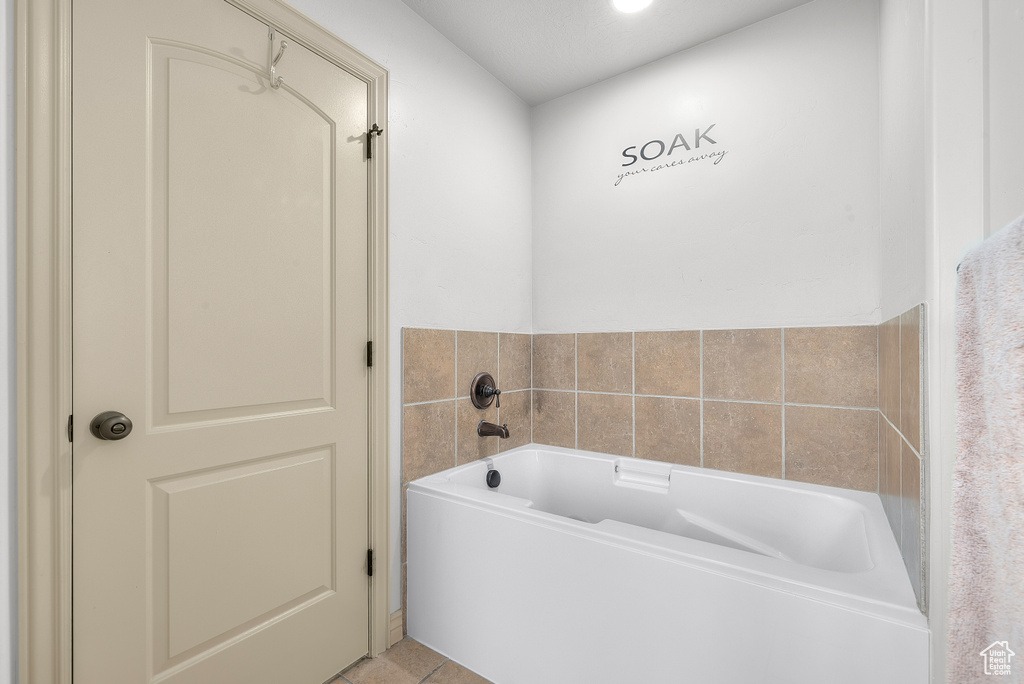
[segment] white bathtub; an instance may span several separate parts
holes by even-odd
[[[408,631],[412,637],[499,684],[691,683],[696,684],[927,684],[928,632],[877,495],[846,490],[550,447],[530,445],[490,459],[502,478],[497,490],[484,484],[488,465],[481,460],[412,482],[408,491]]]

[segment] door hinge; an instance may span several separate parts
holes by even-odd
[[[367,346],[367,366],[372,368],[373,364],[373,354],[372,341],[368,341]]]
[[[367,147],[366,151],[367,155],[367,159],[372,159],[372,148],[373,150],[372,142],[374,135],[379,137],[384,131],[384,129],[379,127],[377,123],[374,123],[372,128],[367,133]]]
[[[69,443],[73,441],[73,415],[69,415],[67,423],[67,436]]]
[[[368,549],[367,554],[367,573],[369,577],[373,577],[373,566],[374,558],[372,549]]]

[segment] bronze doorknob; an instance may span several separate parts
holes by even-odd
[[[94,436],[102,440],[119,440],[125,438],[131,433],[132,427],[132,421],[122,413],[115,411],[107,411],[99,414],[90,422],[90,430]]]

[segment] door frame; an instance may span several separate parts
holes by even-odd
[[[22,684],[72,684],[71,601],[72,486],[71,449],[66,429],[71,409],[71,0],[15,0],[16,217],[18,590],[19,680]],[[376,150],[368,170],[368,330],[377,350],[369,376],[368,535],[377,571],[369,581],[369,655],[376,656],[389,646],[389,619],[388,340],[388,134],[375,139]],[[387,126],[388,71],[280,0],[225,0],[367,83],[369,121]]]

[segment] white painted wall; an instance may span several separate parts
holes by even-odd
[[[927,422],[929,510],[928,514],[930,574],[929,586],[930,624],[932,632],[932,683],[946,684],[950,515],[952,472],[956,454],[955,343],[955,313],[956,267],[967,249],[984,238],[986,205],[984,129],[978,123],[984,120],[986,105],[985,80],[984,3],[965,0],[958,2],[930,2],[926,23],[930,88],[930,110],[924,122],[932,132],[929,168],[927,254],[928,349]]]
[[[986,234],[990,234],[1024,214],[1024,128],[1021,124],[1021,112],[1024,108],[1024,4],[1019,0],[987,0],[988,9],[987,26],[988,56],[988,210]]]
[[[926,33],[926,0],[880,0],[879,76],[880,90],[880,161],[881,165],[879,253],[880,263],[879,295],[882,321],[891,319],[925,300],[925,257],[927,168],[931,129],[927,124],[929,111]]]
[[[928,276],[935,240],[932,230],[932,147],[933,143],[929,30],[927,0],[880,0],[879,35],[880,134],[880,162],[879,295],[881,320],[887,320],[924,301],[927,305],[924,331],[930,352],[925,356],[927,392],[926,409],[926,477],[932,477],[952,455],[933,439],[938,404],[934,361],[943,342],[934,337],[936,321],[943,317],[935,308],[938,300],[929,290]],[[944,652],[944,636],[933,629],[945,622],[945,564],[937,560],[943,541],[934,522],[945,504],[941,489],[928,483],[928,591],[930,624],[933,628],[930,670],[933,682],[944,682],[944,659],[936,655]]]
[[[648,329],[759,327],[876,323],[878,319],[878,5],[872,1],[818,0],[749,27],[534,108],[533,120],[534,276],[534,330],[540,332]],[[622,149],[658,138],[669,143],[676,132],[691,136],[713,123],[714,146],[703,140],[700,150],[728,151],[718,164],[703,161],[631,177],[613,185],[623,169]],[[647,167],[667,159],[687,160],[691,154],[680,148]]]
[[[401,328],[417,327],[530,332],[532,311],[530,148],[529,107],[398,0],[291,0],[291,4],[390,71],[389,131],[390,161],[390,403],[392,612],[400,607],[400,594],[401,350]]]
[[[17,666],[17,623],[16,460],[15,410],[16,401],[15,360],[14,215],[14,77],[14,1],[4,0],[0,5],[0,34],[3,48],[0,52],[0,162],[0,684],[15,681]]]
[[[966,250],[1024,211],[1024,136],[1018,124],[1024,78],[1024,11],[1017,0],[934,2],[926,0],[881,0],[880,22],[881,144],[882,170],[880,248],[882,267],[879,290],[883,320],[923,300],[927,305],[927,369],[926,422],[929,553],[929,622],[932,633],[931,682],[946,684],[950,512],[952,469],[956,457],[955,322],[956,267]]]
[[[932,683],[946,684],[952,473],[957,448],[955,367],[956,363],[955,313],[956,267],[967,250],[1023,211],[1024,176],[1019,165],[1024,144],[1019,127],[1019,109],[1024,103],[1021,91],[1024,26],[1021,22],[1022,9],[1018,1],[988,0],[983,3],[964,0],[960,2],[930,2],[928,18],[931,111],[928,121],[933,137],[930,150],[927,254],[928,348],[928,421],[929,459],[930,623],[932,631]],[[988,115],[989,128],[977,126]],[[1018,114],[1006,110],[1016,106]]]

